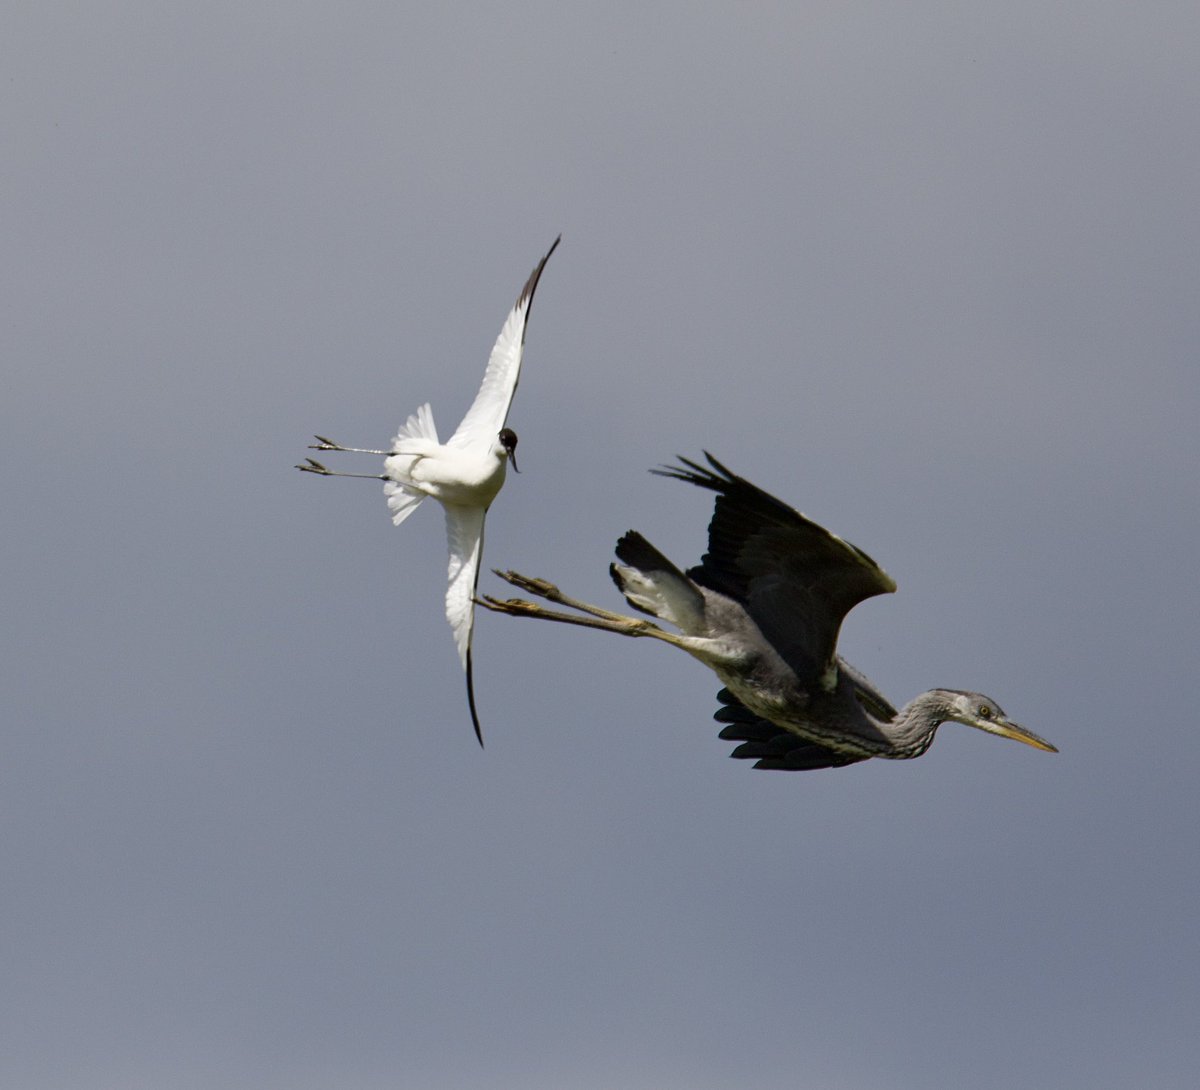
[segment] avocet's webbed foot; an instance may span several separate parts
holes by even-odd
[[[351,477],[385,481],[389,479],[386,474],[369,474],[347,473],[330,470],[323,464],[311,458],[306,458],[306,463],[295,465],[298,470],[324,476],[334,476]]]

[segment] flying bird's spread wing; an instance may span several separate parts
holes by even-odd
[[[895,583],[866,553],[828,531],[728,469],[706,452],[711,470],[681,457],[682,466],[667,466],[653,472],[708,488],[718,494],[709,528],[708,549],[700,564],[686,572],[697,584],[726,595],[741,603],[766,637],[803,682],[826,685],[834,675],[837,639],[842,619],[859,601],[896,590]]]
[[[483,508],[445,505],[447,535],[449,551],[448,586],[446,597],[446,615],[451,626],[466,677],[469,704],[473,725],[479,741],[482,746],[482,733],[476,710],[473,687],[472,641],[474,617],[474,598],[477,586],[483,542],[485,512]]]
[[[874,719],[889,722],[896,719],[899,712],[878,689],[862,672],[848,663],[839,655],[837,659],[838,671],[851,682],[856,700]]]
[[[489,449],[504,426],[519,379],[526,329],[533,298],[545,265],[561,240],[561,234],[530,275],[506,321],[492,350],[481,386],[474,401],[447,445],[460,448],[479,446]]]
[[[712,718],[727,725],[718,733],[721,740],[742,742],[729,756],[735,758],[756,760],[755,769],[782,770],[811,770],[844,766],[867,758],[827,748],[781,728],[746,708],[728,688],[722,688],[716,696],[721,706]],[[888,721],[897,715],[896,710],[865,676],[839,656],[837,662],[839,668],[852,683],[855,696],[871,715]]]
[[[718,733],[721,740],[741,742],[730,755],[734,758],[755,760],[754,769],[804,771],[845,766],[868,758],[836,751],[808,741],[758,716],[741,704],[726,687],[717,694],[722,707],[714,714],[714,719],[727,725]]]

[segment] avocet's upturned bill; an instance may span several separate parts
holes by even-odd
[[[347,448],[319,435],[309,449],[382,455],[385,459],[382,475],[334,472],[310,457],[296,469],[324,476],[347,476],[381,480],[395,526],[409,517],[427,495],[439,501],[445,510],[449,552],[446,610],[466,677],[469,708],[477,739],[483,745],[473,686],[472,643],[474,620],[474,602],[482,554],[485,514],[504,483],[508,461],[518,473],[515,455],[518,435],[505,425],[520,375],[527,324],[533,299],[545,264],[562,239],[560,235],[529,276],[493,347],[479,391],[456,431],[445,443],[440,444],[429,403],[421,405],[400,428],[389,451]]]

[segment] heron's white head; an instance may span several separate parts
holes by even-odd
[[[937,690],[946,700],[946,719],[960,722],[998,736],[1022,742],[1044,751],[1058,752],[1055,746],[1017,724],[1010,721],[996,702],[979,693],[951,690]]]
[[[499,443],[502,451],[501,456],[509,459],[515,472],[520,472],[515,460],[515,452],[519,438],[512,429],[505,427],[498,434]]]

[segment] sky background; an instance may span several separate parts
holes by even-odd
[[[31,1090],[555,1089],[1172,1088],[1195,1085],[1200,981],[1196,831],[1200,345],[1200,18],[1193,3],[627,4],[34,4],[9,5],[0,47],[4,569],[0,797],[0,1085]],[[930,686],[980,689],[1062,750],[1056,757],[949,724],[925,758],[808,774],[755,773],[715,737],[715,677],[668,646],[489,615],[478,618],[475,681],[488,749],[477,748],[444,609],[445,543],[434,505],[394,529],[378,486],[295,473],[313,432],[372,448],[426,399],[446,435],[472,400],[498,328],[530,270],[561,230],[532,314],[522,383],[509,422],[521,435],[520,464],[490,513],[485,562],[551,578],[582,598],[618,607],[606,570],[616,537],[634,527],[682,565],[702,554],[711,497],[645,470],[702,449],[873,554],[901,586],[852,613],[841,649],[898,704]]]

